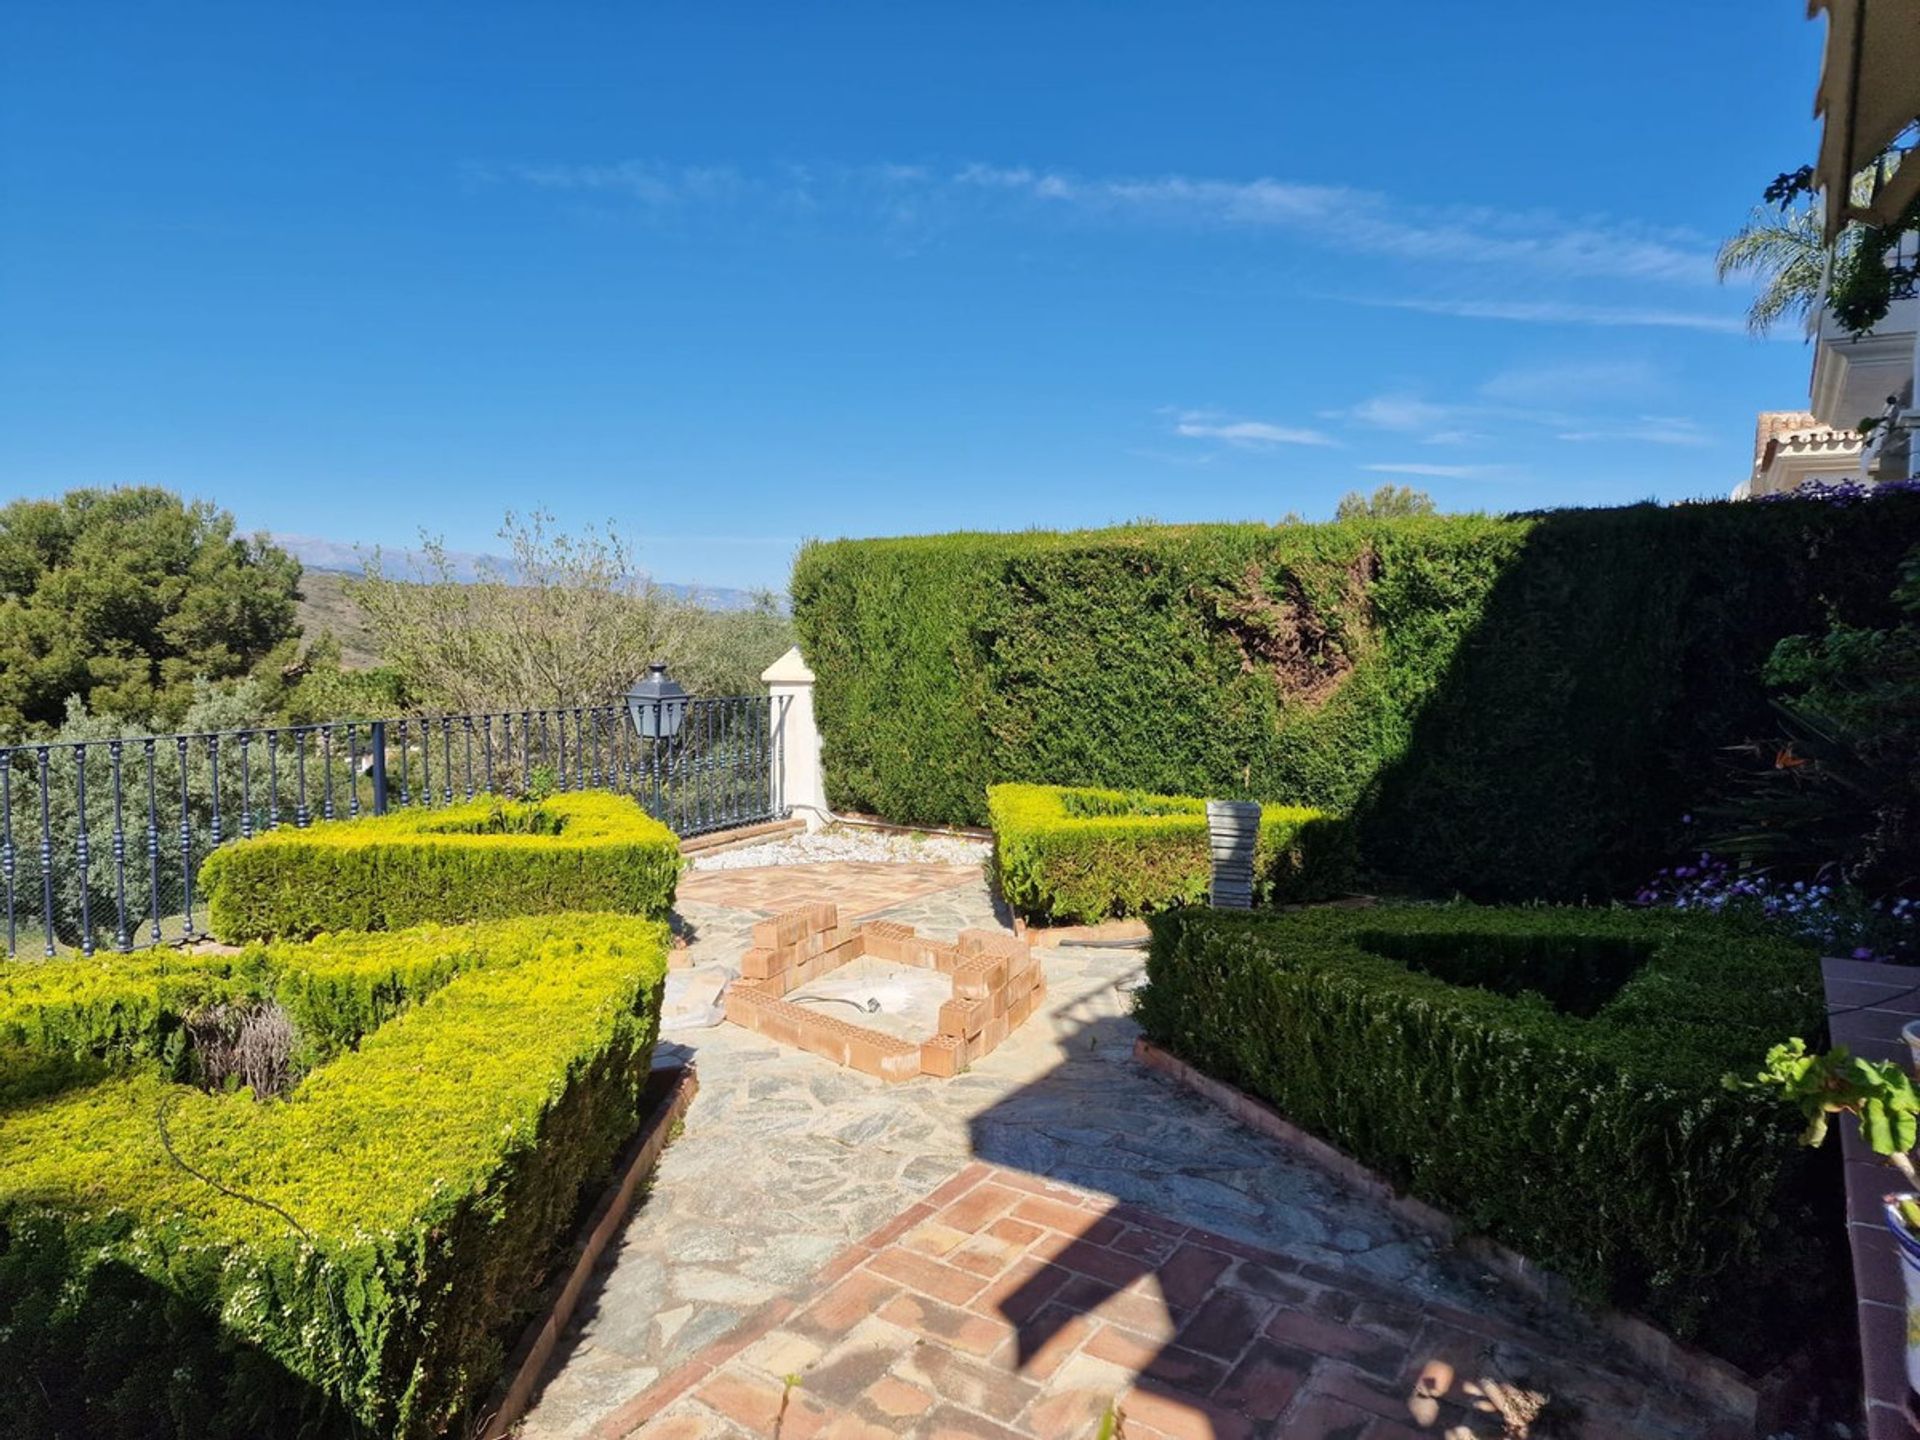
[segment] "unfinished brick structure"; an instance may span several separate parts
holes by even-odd
[[[1045,998],[1044,972],[1025,940],[999,931],[965,930],[952,942],[924,938],[908,926],[884,920],[842,924],[833,903],[814,903],[756,923],[753,932],[754,947],[742,957],[740,978],[727,987],[725,1018],[782,1043],[796,1046],[891,1083],[925,1075],[948,1078],[995,1049]],[[937,1032],[918,1042],[836,1017],[784,997],[862,955],[939,972],[951,978],[952,996],[939,1007]]]

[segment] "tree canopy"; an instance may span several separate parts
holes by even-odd
[[[224,680],[249,675],[300,633],[294,612],[301,566],[263,536],[237,536],[231,513],[154,487],[73,490],[57,500],[21,499],[0,508],[0,732],[44,731],[63,722],[70,698],[78,697],[90,712],[163,728],[179,721],[192,703],[194,679]]]
[[[1380,486],[1369,495],[1357,490],[1348,492],[1338,503],[1335,513],[1336,521],[1362,518],[1389,519],[1436,514],[1437,506],[1429,494],[1408,486],[1388,483]]]
[[[651,660],[662,660],[694,695],[761,694],[759,673],[792,643],[791,621],[767,594],[751,610],[720,613],[677,598],[636,569],[632,548],[612,526],[570,534],[555,530],[550,516],[538,511],[526,516],[508,515],[499,535],[511,549],[506,563],[483,562],[474,580],[464,580],[441,542],[424,535],[413,573],[402,578],[384,571],[379,553],[370,556],[364,577],[348,584],[382,660],[403,682],[407,694],[431,708],[469,712],[599,704],[618,698]]]

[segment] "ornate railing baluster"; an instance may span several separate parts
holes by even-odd
[[[349,723],[347,729],[349,756],[348,785],[348,810],[349,818],[358,818],[360,812],[359,793],[360,764],[359,760],[358,729],[357,724]]]
[[[323,818],[330,820],[335,819],[334,802],[334,781],[332,747],[332,726],[329,722],[320,727],[321,760],[324,776],[323,799]]]
[[[269,771],[268,778],[268,807],[266,828],[270,830],[278,826],[278,763],[279,730],[269,730],[267,734]]]
[[[220,800],[219,765],[220,751],[219,738],[217,734],[207,736],[207,742],[210,771],[210,832],[211,848],[217,848],[222,844],[223,834]]]
[[[189,784],[188,741],[186,736],[178,736],[176,741],[180,786],[179,843],[183,896],[183,922],[182,939],[193,938],[193,889]]]
[[[403,810],[413,803],[413,792],[407,785],[407,722],[400,719],[395,728],[399,734],[399,808]]]
[[[441,727],[443,746],[443,779],[442,783],[444,803],[451,805],[455,799],[452,742],[452,718],[448,716],[441,716]]]
[[[493,754],[492,715],[483,715],[482,726],[484,785],[486,792],[492,793],[494,789],[493,772]]]
[[[431,775],[431,756],[433,736],[432,723],[430,719],[424,717],[419,720],[421,758],[422,762],[421,793],[421,803],[430,809],[434,804],[434,787]]]
[[[17,952],[16,887],[16,856],[11,795],[14,751],[2,752],[4,769],[0,769],[0,869],[5,872],[7,956],[11,959]]]
[[[36,746],[39,788],[41,827],[40,854],[42,876],[44,953],[50,959],[55,953],[53,852],[49,794],[49,774],[50,752],[48,745]]]
[[[150,945],[161,944],[160,846],[157,801],[157,752],[155,739],[146,739],[143,747],[146,766],[148,803],[147,846],[150,877],[149,905],[152,925]]]
[[[290,734],[294,747],[296,775],[296,826],[305,829],[310,822],[308,798],[306,755],[307,732],[295,727]]]
[[[463,717],[465,772],[465,799],[470,802],[475,798],[473,756],[474,716],[468,715]]]
[[[253,819],[250,778],[250,753],[252,737],[251,732],[243,731],[238,734],[240,749],[241,784],[241,834],[243,839],[251,838],[253,831]]]
[[[82,953],[90,958],[94,951],[91,924],[90,887],[91,858],[86,800],[85,771],[86,747],[83,743],[73,745],[76,770],[75,783],[77,828],[76,855],[78,874],[79,920]]]
[[[109,744],[113,791],[113,816],[112,851],[116,885],[116,948],[121,954],[129,953],[131,949],[131,934],[128,923],[125,877],[126,852],[123,813],[123,742],[115,738]]]

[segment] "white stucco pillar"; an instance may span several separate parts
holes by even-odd
[[[771,749],[772,791],[776,808],[789,808],[795,817],[804,819],[810,831],[822,827],[830,813],[826,800],[820,738],[813,707],[814,676],[796,645],[780,657],[760,677],[769,689],[773,743]]]

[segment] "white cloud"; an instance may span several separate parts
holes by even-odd
[[[1431,464],[1423,462],[1368,463],[1359,468],[1371,472],[1433,478],[1462,479],[1484,478],[1500,473],[1505,467],[1482,465]]]
[[[506,179],[546,190],[601,192],[617,194],[654,208],[734,200],[760,187],[730,167],[670,166],[651,161],[629,160],[606,164],[512,165],[493,169],[476,169],[471,172],[480,179]]]
[[[1491,377],[1479,387],[1479,393],[1490,400],[1525,405],[1564,404],[1598,396],[1640,395],[1657,391],[1663,382],[1657,367],[1644,360],[1595,359],[1554,362],[1510,368]]]
[[[1668,417],[1647,415],[1619,425],[1602,424],[1591,428],[1566,431],[1556,437],[1562,441],[1573,443],[1641,443],[1680,446],[1701,446],[1713,443],[1712,438],[1703,432],[1695,421],[1684,417]]]
[[[1464,407],[1431,402],[1410,394],[1383,394],[1366,399],[1347,410],[1333,414],[1373,428],[1402,432],[1432,431],[1437,427],[1453,423],[1463,413]]]
[[[1087,212],[1216,226],[1296,229],[1330,246],[1422,262],[1527,269],[1557,276],[1706,283],[1714,277],[1710,248],[1687,237],[1635,224],[1603,220],[1570,220],[1545,212],[1500,211],[1487,207],[1422,207],[1399,203],[1384,194],[1354,187],[1294,183],[1267,178],[1231,180],[1176,175],[1142,178],[1084,178],[1062,172],[975,164],[961,168],[952,178],[957,185],[1011,194]]]
[[[1357,303],[1382,308],[1395,308],[1437,315],[1531,323],[1613,327],[1673,328],[1718,333],[1747,334],[1747,323],[1742,316],[1655,307],[1610,306],[1552,301],[1465,300],[1427,300],[1407,298],[1361,298]]]
[[[1174,429],[1176,434],[1186,438],[1215,440],[1241,448],[1266,448],[1278,445],[1330,446],[1339,444],[1334,438],[1319,430],[1279,425],[1257,420],[1235,419],[1204,411],[1186,411],[1179,414]]]
[[[1705,285],[1714,277],[1711,247],[1692,235],[1609,218],[1570,218],[1543,211],[1407,204],[1374,189],[1259,177],[1240,179],[1173,174],[1153,176],[1083,176],[1060,170],[976,163],[949,169],[886,162],[792,166],[758,177],[727,167],[676,166],[656,160],[631,159],[601,164],[526,164],[467,167],[476,180],[508,180],[544,189],[613,192],[654,207],[733,199],[752,192],[788,200],[796,184],[807,202],[833,200],[850,207],[875,207],[887,218],[902,201],[972,198],[1029,203],[1115,223],[1159,223],[1207,228],[1287,231],[1326,249],[1409,261],[1429,272],[1441,267],[1526,272],[1567,279],[1602,279]]]

